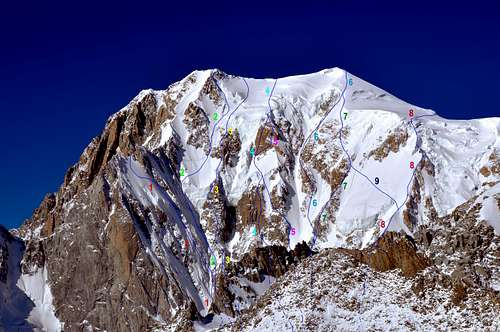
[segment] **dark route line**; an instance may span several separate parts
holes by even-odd
[[[369,177],[355,167],[343,141],[342,132],[344,125],[342,114],[346,101],[345,95],[348,85],[348,75],[345,70],[345,85],[339,98],[330,109],[320,120],[304,141],[299,151],[299,166],[305,170],[303,163],[300,157],[302,150],[307,144],[311,137],[320,127],[324,121],[339,103],[342,98],[342,105],[339,112],[341,127],[338,134],[340,143],[343,151],[347,157],[349,164],[344,180],[348,177],[351,169],[362,176],[380,192],[387,197],[396,205],[396,209],[387,222],[387,224],[372,245],[377,243],[378,239],[385,234],[395,216],[405,204],[409,198],[410,194],[409,189],[414,177],[418,166],[422,158],[415,165],[413,169],[412,174],[406,187],[407,194],[403,202],[400,206],[394,198],[371,181]],[[219,148],[228,134],[228,127],[231,117],[248,98],[250,90],[248,83],[242,77],[247,89],[247,93],[245,97],[232,112],[231,111],[225,94],[215,79],[212,78],[218,89],[222,93],[225,103],[220,119],[214,124],[209,141],[209,152],[204,160],[198,169],[191,173],[186,175],[181,182],[181,186],[186,179],[200,172],[206,163],[211,154],[213,147],[213,140],[214,134],[222,120],[228,115],[225,125],[225,136],[222,136],[219,144]],[[216,267],[213,271],[210,267],[210,257],[215,255],[203,231],[202,232],[211,255],[205,266],[210,273],[213,281],[211,294],[207,294],[213,302],[216,288]],[[271,210],[275,210],[272,204],[271,196],[265,180],[264,175],[256,162],[256,157],[263,152],[258,150],[260,146],[256,146],[253,158],[254,165],[260,175],[260,179],[257,185],[257,189],[262,181],[262,183],[271,203]],[[271,119],[272,111],[270,101],[273,95],[277,83],[276,79],[267,101],[269,110],[266,114],[266,121],[263,128],[265,128],[271,122],[272,128],[272,133],[274,136],[275,130],[279,134],[279,130]],[[259,229],[259,236],[262,243],[268,246],[261,232],[261,215],[263,211],[262,204],[264,200],[264,195],[257,191],[259,199],[259,212],[257,216],[257,225]],[[306,217],[312,229],[312,233],[311,248],[313,248],[317,239],[315,232],[315,228],[310,218],[310,210],[313,199],[313,195],[310,196]],[[133,170],[131,155],[129,158],[129,167],[133,174],[138,178],[151,181],[151,185],[163,189],[155,180],[153,176],[149,177],[145,177],[138,174]],[[201,257],[200,251],[189,228],[182,222],[187,236],[197,254]],[[420,118],[430,116],[435,116],[435,113],[412,117],[409,122],[417,137],[417,146],[420,138],[413,121]],[[288,240],[288,248],[290,248],[291,225],[286,216],[280,213],[280,214],[287,224]],[[220,177],[220,168],[222,161],[222,155],[216,170],[216,182]],[[258,144],[262,146],[262,136],[264,129],[262,129],[259,136]],[[222,258],[222,267],[225,272],[225,250],[223,250],[224,254]],[[293,332],[293,326],[287,316],[284,315],[288,321]],[[319,215],[321,216],[327,204],[324,204]],[[277,298],[280,309],[284,311],[280,301]],[[366,280],[363,287],[363,295],[366,290]],[[194,216],[194,212],[188,204],[188,208]],[[269,254],[267,263],[271,264]],[[304,320],[303,313],[301,318],[303,323]],[[213,185],[210,185],[210,192],[211,192]],[[228,112],[223,112],[226,107]]]

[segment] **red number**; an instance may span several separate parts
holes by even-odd
[[[410,109],[408,113],[409,117],[413,117],[414,116],[414,112],[413,109]]]
[[[205,301],[206,306],[208,307],[208,298],[206,298]]]
[[[385,221],[383,220],[379,220],[379,224],[380,228],[385,228]]]
[[[185,239],[185,248],[187,249],[189,245],[189,243],[187,239]]]
[[[415,166],[413,161],[411,161],[410,164],[410,169],[414,169],[414,165]]]

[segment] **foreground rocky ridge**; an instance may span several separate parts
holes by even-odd
[[[22,240],[20,271],[26,277],[44,272],[53,297],[50,306],[66,331],[95,330],[145,331],[152,330],[185,330],[214,321],[250,328],[249,313],[280,308],[286,310],[291,306],[270,300],[275,289],[291,286],[306,287],[306,277],[296,271],[316,266],[310,282],[324,288],[326,300],[330,295],[329,273],[339,274],[335,284],[356,274],[379,286],[387,275],[391,291],[411,284],[413,295],[407,298],[427,307],[427,301],[449,301],[454,311],[477,294],[488,294],[482,305],[487,308],[474,324],[489,328],[488,314],[498,312],[499,270],[498,235],[490,225],[500,220],[499,121],[456,122],[433,118],[432,112],[406,104],[338,68],[302,77],[274,80],[255,80],[233,77],[216,70],[193,73],[164,91],[146,90],[108,120],[102,134],[91,141],[77,164],[69,169],[59,192],[47,195],[32,217],[15,232]],[[360,316],[361,305],[356,303],[335,322],[346,320],[346,329],[365,328],[350,323]],[[390,200],[352,168],[362,171],[395,197]],[[417,320],[404,328],[451,326],[434,320],[429,326]],[[315,330],[314,321],[308,324],[282,313],[303,329]],[[5,249],[0,253],[0,279],[5,268]],[[408,109],[424,118],[408,122]],[[369,303],[380,295],[379,290],[366,298]],[[460,191],[459,195],[446,198],[446,191]],[[453,174],[446,167],[456,160],[457,164]],[[440,286],[438,296],[427,289]],[[303,301],[300,293],[289,301]],[[46,327],[42,321],[36,321],[34,327]],[[372,328],[382,328],[384,322],[378,321]],[[413,167],[397,171],[412,161]],[[344,297],[349,287],[339,288]],[[350,89],[348,77],[356,81]],[[275,285],[261,297],[273,281]],[[359,279],[352,289],[359,289]]]
[[[450,278],[443,267],[432,265],[418,272],[411,278],[405,277],[399,269],[391,269],[381,272],[361,263],[347,252],[334,249],[328,249],[310,258],[294,268],[270,288],[251,309],[245,312],[235,321],[220,329],[222,331],[400,331],[432,331],[436,330],[485,331],[497,331],[500,327],[497,317],[500,310],[500,295],[498,291],[480,287],[463,288],[463,280]]]

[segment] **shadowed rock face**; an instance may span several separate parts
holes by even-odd
[[[34,303],[22,289],[23,285],[18,285],[21,274],[22,257],[24,249],[24,245],[22,241],[14,236],[0,224],[0,330],[5,331],[31,331],[36,327],[27,321],[34,308]]]
[[[403,274],[407,277],[413,277],[417,273],[430,265],[430,261],[422,254],[417,252],[417,248],[413,239],[408,236],[397,233],[389,232],[385,234],[375,243],[373,247],[366,250],[353,250],[349,252],[358,260],[368,265],[375,270],[382,272],[395,269],[400,269]]]
[[[0,282],[6,283],[8,272],[9,267],[8,264],[9,253],[7,243],[4,242],[11,240],[12,237],[8,231],[1,224],[0,226],[0,238],[2,238],[2,241],[0,243]]]

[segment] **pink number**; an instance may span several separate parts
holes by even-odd
[[[414,169],[414,163],[412,160],[410,163],[410,169]]]
[[[291,230],[291,235],[294,236],[296,234],[296,230],[297,229],[293,228]]]
[[[413,117],[414,115],[414,110],[412,109],[410,109],[408,113],[409,117]]]

